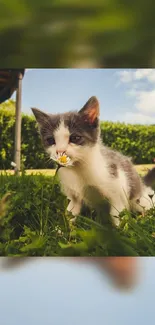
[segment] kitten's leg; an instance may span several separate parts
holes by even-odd
[[[125,202],[119,197],[115,196],[115,199],[112,200],[111,203],[110,215],[112,216],[112,220],[115,226],[119,226],[120,222],[119,214],[125,209],[128,208],[129,210],[129,207],[127,203],[125,205]]]
[[[72,223],[75,222],[77,217],[80,213],[82,205],[80,201],[81,200],[76,199],[78,198],[73,197],[69,199],[71,199],[71,202],[70,200],[69,204],[67,208],[67,211],[73,213],[71,214],[75,217],[70,220]]]
[[[74,202],[75,201],[71,200],[68,205],[67,207],[67,211],[70,212],[72,212],[72,210],[74,207]],[[68,197],[68,199],[69,199],[69,198]]]
[[[110,214],[112,218],[113,223],[115,226],[119,226],[120,222],[119,214],[119,210],[118,212],[114,207],[111,207]]]

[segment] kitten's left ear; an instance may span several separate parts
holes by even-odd
[[[48,114],[45,113],[36,108],[31,108],[32,111],[35,117],[37,122],[38,122],[39,125],[43,125],[45,122],[46,121],[48,120]]]
[[[92,96],[86,103],[83,107],[79,112],[81,114],[85,116],[85,120],[91,123],[92,125],[99,116],[99,103],[98,99],[94,96]]]

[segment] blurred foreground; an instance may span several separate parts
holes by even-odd
[[[0,257],[0,264],[3,270],[12,270],[17,269],[21,267],[27,266],[27,264],[37,262],[44,263],[44,261],[52,262],[59,261],[63,263],[67,262],[72,263],[83,263],[89,267],[94,266],[100,269],[100,271],[105,272],[105,270],[107,274],[119,288],[129,288],[136,284],[137,280],[138,262],[138,258],[126,257],[122,257],[92,258],[80,258],[76,257],[72,258],[42,258],[44,259],[38,258],[28,258],[30,257],[22,258],[8,258]]]
[[[105,274],[97,269],[95,263],[91,265],[86,263],[82,263],[77,259],[72,259],[48,258],[31,258],[28,263],[26,258],[24,264],[18,264],[22,267],[13,267],[13,264],[7,264],[8,258],[0,258],[0,286],[1,290],[0,299],[1,308],[0,319],[0,324],[15,325],[40,325],[44,324],[49,325],[53,324],[58,325],[64,324],[71,325],[83,325],[106,324],[110,325],[117,324],[121,325],[154,324],[154,297],[155,291],[154,280],[155,258],[127,259],[115,258],[115,263],[113,258],[107,258],[117,269],[118,274],[121,274],[125,264],[130,267],[129,276],[131,269],[137,266],[133,263],[137,263],[138,278],[143,276],[132,291],[120,291],[110,284]],[[100,259],[101,267],[104,259]],[[18,262],[23,260],[16,259]]]
[[[155,4],[152,0],[147,0],[147,7],[145,0],[134,0],[124,2],[120,0],[97,0],[94,2],[91,0],[52,0],[39,1],[31,0],[14,0],[13,6],[11,0],[0,0],[0,45],[1,49],[0,56],[1,67],[5,68],[14,68],[18,66],[32,68],[39,67],[83,67],[87,68],[94,67],[112,67],[127,68],[153,67],[155,63],[155,22],[154,18]]]

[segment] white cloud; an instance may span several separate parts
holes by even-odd
[[[155,69],[135,69],[137,70],[131,69],[127,69],[129,70],[123,70],[119,72],[120,80],[121,82],[126,83],[130,83],[134,81],[146,79],[150,82],[155,82]]]
[[[152,120],[155,113],[155,69],[128,69],[118,72],[121,84],[122,83],[126,83],[127,85],[127,89],[126,94],[131,97],[134,101],[134,106],[137,111],[134,115],[126,115],[132,119],[133,118],[140,118],[145,124],[145,118],[146,118],[148,122],[152,123],[151,119]],[[150,116],[147,115],[149,114]]]
[[[150,82],[154,82],[155,80],[155,69],[137,69],[134,74],[134,79],[139,80],[143,79],[147,79]]]
[[[138,96],[136,95],[141,91],[139,89],[140,87],[138,83],[132,83],[132,85],[126,92],[126,94],[132,97]]]
[[[136,124],[155,124],[155,117],[151,117],[151,116],[139,113],[127,112],[126,112],[124,116],[122,116],[121,120],[127,123]]]
[[[126,83],[131,82],[133,79],[133,72],[130,70],[124,70],[120,72],[119,73],[119,74],[121,82]]]
[[[148,91],[140,91],[135,94],[135,106],[139,111],[149,113],[155,113],[155,88],[154,90]]]
[[[153,69],[136,69],[136,70],[133,75],[134,77],[134,79],[138,79],[138,80],[149,77],[149,76],[152,72]]]

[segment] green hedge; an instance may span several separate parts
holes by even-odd
[[[135,164],[146,164],[153,163],[155,158],[155,125],[134,125],[122,123],[102,122],[101,125],[101,130],[102,138],[104,143],[112,148],[117,150],[123,153],[128,156],[132,157]]]
[[[107,145],[122,152],[127,155],[132,157],[135,164],[153,163],[155,156],[155,125],[148,126],[142,125],[126,125],[122,123],[102,122],[101,125],[103,142]],[[54,164],[48,162],[48,158],[45,153],[42,145],[35,120],[32,116],[22,115],[22,160],[23,166],[27,169],[35,168],[34,169],[50,168],[54,167]],[[14,145],[14,133],[15,119],[14,114],[13,101],[9,101],[8,103],[0,105],[0,169],[6,169],[10,168],[10,164],[13,159]]]
[[[22,137],[21,154],[22,164],[24,168],[29,169],[36,169],[53,168],[54,166],[53,162],[49,162],[48,156],[45,154],[40,138],[36,122],[33,116],[29,116],[22,113]],[[10,164],[14,159],[14,144],[15,122],[15,113],[14,109],[6,110],[3,103],[0,107],[0,169],[10,169]],[[8,101],[9,107],[10,105],[10,101]]]

